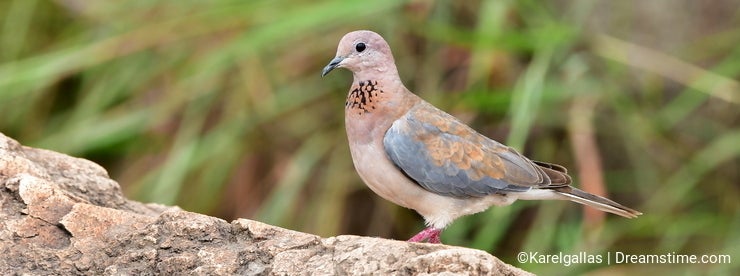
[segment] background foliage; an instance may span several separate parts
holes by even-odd
[[[152,1],[12,0],[0,2],[0,131],[27,145],[46,148],[102,163],[132,199],[178,205],[185,209],[230,219],[244,217],[324,236],[351,234],[406,239],[423,227],[421,218],[379,198],[364,186],[352,167],[343,126],[343,100],[352,75],[343,70],[320,79],[320,69],[334,56],[336,44],[345,32],[367,28],[382,34],[391,44],[403,79],[410,90],[464,120],[489,137],[508,143],[534,159],[563,164],[572,169],[577,184],[590,191],[608,193],[612,198],[646,213],[634,220],[596,213],[567,202],[521,202],[457,220],[442,236],[445,243],[483,249],[525,269],[542,274],[658,272],[677,271],[687,274],[731,274],[740,264],[740,181],[738,161],[740,154],[740,84],[740,4],[736,1],[510,1],[236,1]],[[514,259],[519,252],[604,254],[617,251],[633,254],[729,254],[734,264],[690,265],[522,264]]]

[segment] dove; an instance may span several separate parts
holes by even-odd
[[[563,166],[531,160],[510,147],[484,136],[451,115],[435,107],[408,90],[401,81],[390,47],[380,35],[371,31],[361,30],[348,33],[340,40],[335,57],[321,71],[322,78],[336,68],[345,68],[353,73],[353,81],[345,101],[345,126],[353,164],[360,177],[370,189],[383,198],[396,204],[416,211],[424,218],[427,227],[407,241],[439,243],[442,230],[459,217],[484,211],[492,206],[507,206],[518,200],[569,200],[627,218],[635,218],[642,213],[603,197],[591,194],[571,186],[572,180]]]

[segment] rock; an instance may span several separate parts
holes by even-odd
[[[116,182],[110,179],[103,168],[92,162],[50,151],[26,147],[0,133],[0,250],[3,254],[0,263],[0,275],[25,274],[42,275],[53,274],[122,275],[185,274],[208,275],[333,275],[337,274],[454,275],[488,274],[525,275],[529,273],[504,263],[483,251],[443,245],[421,244],[358,236],[341,236],[326,238],[281,228],[241,218],[230,223],[220,219],[182,210],[176,207],[139,203],[125,198]]]

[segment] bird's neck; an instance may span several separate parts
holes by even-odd
[[[366,80],[355,80],[352,85],[346,99],[345,106],[346,112],[355,113],[359,115],[376,112],[381,105],[383,101],[387,100],[388,96],[386,93],[385,84],[381,83],[378,80],[368,79]]]
[[[369,77],[363,78],[355,77],[346,99],[345,108],[347,115],[353,113],[361,116],[366,115],[371,115],[375,113],[391,113],[386,115],[398,113],[404,113],[410,107],[409,102],[417,98],[412,93],[408,91],[399,79],[377,78]]]
[[[382,136],[385,132],[391,126],[393,122],[404,114],[420,99],[406,89],[399,79],[377,78],[368,77],[366,78],[359,78],[355,75],[355,79],[346,99],[345,106],[345,118],[348,134],[353,135],[364,136],[356,139],[367,139],[373,136]]]

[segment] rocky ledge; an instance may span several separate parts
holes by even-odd
[[[382,274],[407,275],[426,274],[529,275],[529,273],[504,263],[486,252],[452,246],[411,243],[377,238],[353,236],[322,237],[285,229],[246,219],[229,222],[210,216],[184,211],[177,207],[141,203],[124,198],[117,182],[110,179],[104,168],[90,161],[46,150],[26,147],[0,133],[0,253],[0,275],[28,274],[37,275],[59,274],[64,275],[151,275],[155,274],[174,275],[188,274],[203,275],[334,275]]]

